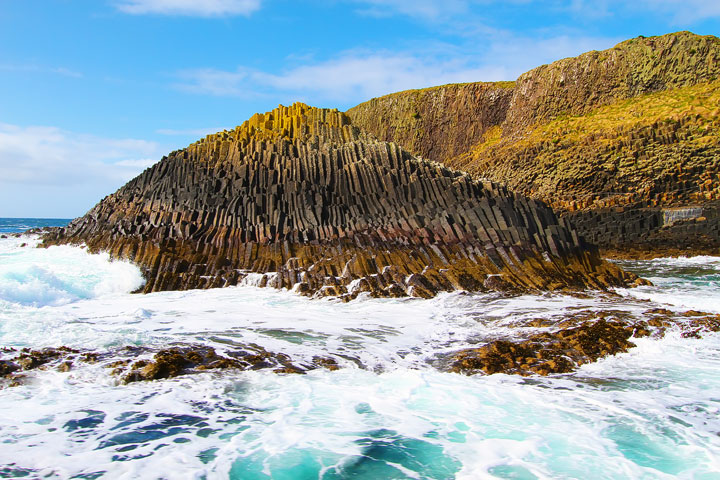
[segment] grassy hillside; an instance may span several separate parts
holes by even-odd
[[[595,51],[539,67],[520,76],[516,82],[465,84],[402,92],[366,102],[348,111],[353,123],[383,139],[396,142],[416,154],[494,180],[546,201],[562,210],[597,208],[641,202],[648,206],[671,205],[718,199],[718,91],[720,75],[720,38],[683,32],[654,37],[627,40],[606,51]]]
[[[720,199],[720,80],[691,86],[642,95],[597,108],[582,115],[560,115],[545,123],[536,124],[509,138],[502,135],[500,126],[489,130],[482,139],[465,154],[445,161],[452,166],[502,182],[516,190],[543,199],[557,208],[572,211],[585,208],[614,206],[638,202],[651,206],[669,206]]]

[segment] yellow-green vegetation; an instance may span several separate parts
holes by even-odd
[[[540,198],[561,209],[571,210],[620,205],[672,206],[720,199],[717,174],[718,152],[718,91],[720,75],[720,39],[713,36],[700,36],[686,31],[655,37],[637,37],[604,51],[594,51],[538,67],[520,76],[515,82],[462,84],[401,92],[367,102],[347,111],[354,124],[386,141],[393,141],[417,155],[503,183],[520,192]]]
[[[347,115],[335,109],[327,109],[311,107],[299,101],[290,106],[279,105],[276,109],[266,113],[258,113],[233,130],[211,134],[192,145],[199,145],[221,141],[238,141],[244,144],[254,141],[274,141],[280,138],[291,142],[295,140],[306,140],[312,136],[335,135],[345,127],[349,127],[350,121]]]
[[[511,89],[515,87],[515,81],[498,81],[494,82],[475,82],[453,83],[416,89],[410,89],[391,93],[382,97],[375,97],[369,101],[371,102],[380,98],[385,99],[385,98],[404,97],[410,95],[416,95],[421,96],[429,93],[446,90],[461,88],[469,86],[476,86],[480,85],[492,88],[496,88]]]
[[[209,163],[228,160],[236,162],[248,155],[253,155],[264,150],[263,144],[291,144],[298,141],[313,144],[323,141],[351,142],[360,138],[361,133],[357,127],[352,126],[347,115],[335,109],[317,108],[298,102],[290,106],[279,105],[275,110],[261,114],[256,114],[236,128],[209,135],[187,147],[185,157]]]
[[[597,108],[583,115],[559,115],[547,122],[534,125],[509,137],[501,135],[499,126],[487,131],[483,139],[467,153],[448,161],[450,165],[501,181],[519,190],[542,198],[557,207],[570,210],[614,205],[636,201],[644,201],[652,205],[676,202],[720,199],[720,179],[717,174],[720,160],[720,80],[691,86],[642,95]]]
[[[708,135],[709,131],[703,133],[702,124],[717,124],[720,111],[720,81],[688,87],[642,95],[631,99],[621,100],[614,104],[599,108],[585,115],[568,116],[560,115],[545,125],[534,130],[528,140],[544,140],[568,142],[578,142],[588,135],[595,133],[604,133],[621,128],[636,128],[640,126],[650,126],[660,121],[672,122],[691,117],[698,125],[697,136],[692,137],[692,141],[707,141],[718,140],[715,136]]]

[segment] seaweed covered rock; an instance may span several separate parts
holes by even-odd
[[[491,374],[500,373],[524,375],[544,375],[571,373],[581,366],[603,358],[625,352],[637,345],[631,339],[651,336],[658,338],[664,336],[668,329],[674,329],[686,338],[701,338],[706,334],[720,331],[720,315],[711,313],[691,311],[678,314],[664,309],[653,309],[647,311],[640,317],[613,311],[579,312],[559,322],[548,321],[530,322],[532,326],[545,328],[549,331],[533,334],[528,337],[495,339],[477,348],[464,349],[450,355],[448,369],[453,372],[467,374]]]
[[[418,159],[393,143],[378,141],[351,124],[349,117],[340,112],[297,104],[256,115],[236,129],[215,134],[169,155],[99,203],[83,217],[45,235],[43,244],[86,243],[92,251],[109,251],[114,257],[128,258],[142,267],[146,280],[144,291],[220,287],[243,282],[294,290],[302,294],[350,299],[365,291],[374,296],[432,296],[439,291],[458,289],[481,290],[497,285],[522,290],[601,288],[632,284],[638,278],[600,259],[596,251],[582,242],[575,231],[544,204],[513,193],[504,188],[435,163]]]

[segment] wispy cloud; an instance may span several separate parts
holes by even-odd
[[[314,103],[329,101],[350,105],[369,98],[403,90],[453,83],[506,80],[513,80],[522,73],[541,64],[582,53],[588,50],[609,48],[621,39],[594,37],[576,37],[565,35],[546,38],[517,37],[510,34],[497,34],[494,40],[481,49],[446,46],[426,48],[422,51],[388,52],[349,51],[329,60],[304,64],[278,72],[261,71],[241,66],[232,71],[208,68],[180,71],[175,88],[189,93],[244,98],[266,97],[300,99]]]
[[[283,93],[305,98],[309,96],[314,99],[346,102],[386,94],[395,91],[447,83],[487,80],[499,80],[507,77],[510,73],[501,67],[473,65],[461,60],[441,60],[413,55],[380,52],[376,53],[347,53],[331,60],[296,67],[283,72],[272,73],[239,67],[236,71],[208,69],[188,70],[180,73],[180,82],[175,87],[186,92],[219,96],[232,96],[244,98]]]
[[[516,72],[515,77],[542,64],[551,63],[560,59],[579,55],[592,50],[602,50],[610,48],[625,39],[621,37],[604,37],[559,35],[545,38],[510,36],[499,38],[491,44],[484,56],[486,62],[490,64],[505,64],[510,71]]]
[[[39,126],[24,127],[0,123],[0,184],[81,185],[99,182],[117,188],[124,182],[135,176],[160,158],[160,148],[158,144],[143,140],[106,138],[69,132],[55,127]]]
[[[178,73],[178,78],[179,82],[174,85],[175,89],[191,93],[207,94],[217,96],[252,96],[255,94],[243,87],[255,84],[254,76],[259,72],[252,72],[241,67],[234,71],[226,71],[212,68],[192,69],[182,71]]]
[[[447,0],[440,2],[436,0],[347,0],[354,4],[359,5],[358,12],[362,14],[377,16],[389,16],[398,14],[426,20],[437,20],[446,19],[467,12],[470,4],[474,2],[470,0]]]
[[[50,67],[33,64],[0,64],[0,71],[11,72],[22,72],[46,74],[54,74],[68,77],[77,78],[83,77],[82,73],[63,67]]]
[[[81,215],[104,196],[111,193],[161,158],[168,149],[154,142],[125,138],[110,138],[77,133],[50,126],[22,126],[0,123],[0,216],[52,216],[63,218]]]
[[[720,3],[716,0],[643,0],[637,3],[643,4],[656,13],[662,13],[671,16],[674,23],[678,25],[688,25],[694,22],[720,17]]]
[[[116,3],[116,7],[123,12],[136,15],[147,14],[189,16],[209,17],[243,15],[250,15],[259,9],[261,5],[261,0],[121,0]]]

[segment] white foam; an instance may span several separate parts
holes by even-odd
[[[7,304],[16,304],[37,307],[62,305],[80,300],[132,291],[142,285],[143,280],[139,269],[128,262],[122,261],[110,261],[107,254],[92,255],[82,248],[67,246],[55,246],[45,249],[36,247],[38,241],[36,236],[4,239],[0,243],[0,302]]]
[[[720,257],[706,256],[695,257],[661,258],[643,261],[625,262],[617,262],[625,268],[631,268],[637,273],[647,278],[655,285],[630,289],[618,289],[618,293],[627,296],[667,305],[675,310],[690,309],[720,313],[720,297],[718,293],[720,289]]]
[[[701,339],[687,339],[671,331],[663,340],[637,339],[635,350],[582,367],[576,374],[551,378],[522,378],[503,375],[469,377],[439,372],[432,365],[437,355],[517,332],[514,324],[539,317],[558,320],[573,312],[615,309],[637,315],[660,304],[642,299],[642,294],[663,295],[663,288],[685,284],[680,293],[687,308],[702,309],[697,301],[719,295],[686,278],[658,276],[657,286],[623,291],[625,297],[597,295],[590,299],[554,294],[517,296],[450,293],[431,299],[373,299],[366,296],[347,304],[332,299],[313,300],[289,292],[251,286],[142,295],[129,294],[136,271],[73,247],[29,251],[14,244],[0,244],[1,268],[10,265],[25,276],[14,284],[16,299],[25,288],[28,302],[6,300],[0,311],[0,344],[33,347],[66,345],[103,352],[128,345],[144,344],[161,347],[174,342],[207,344],[223,352],[239,344],[256,343],[271,351],[288,353],[295,362],[309,361],[315,355],[331,356],[347,368],[334,372],[318,370],[305,375],[275,375],[264,371],[207,373],[174,379],[120,386],[100,364],[78,364],[68,373],[38,370],[31,374],[28,385],[0,391],[0,463],[37,470],[31,476],[53,475],[64,478],[106,470],[109,478],[156,478],[160,471],[182,478],[267,478],[318,477],[322,471],[328,477],[395,478],[710,478],[720,472],[717,453],[720,449],[720,376],[720,336],[712,333]],[[40,286],[54,286],[53,292],[42,298]],[[261,281],[257,275],[248,277],[248,285]],[[655,262],[657,270],[676,266]]]

